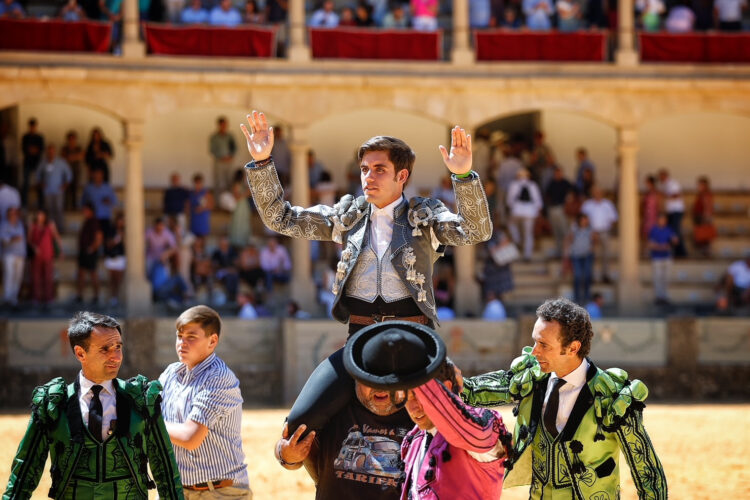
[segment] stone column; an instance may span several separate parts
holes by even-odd
[[[619,178],[619,265],[620,273],[617,285],[617,292],[618,308],[621,314],[633,314],[639,312],[642,305],[641,301],[639,267],[639,205],[637,156],[638,144],[638,132],[636,127],[630,126],[617,128],[617,148],[620,161]]]
[[[292,269],[291,296],[300,306],[305,311],[314,311],[317,307],[315,296],[315,286],[312,279],[312,269],[311,262],[310,241],[299,238],[292,238]],[[309,147],[306,128],[296,126],[292,131],[292,138],[290,145],[292,156],[291,176],[292,192],[291,201],[293,205],[305,207],[310,206],[309,176],[307,158]]]
[[[460,65],[468,65],[474,63],[474,53],[471,48],[470,43],[471,32],[469,28],[469,0],[453,0],[453,20],[452,18],[453,34],[451,60],[453,64]]]
[[[140,31],[139,4],[138,0],[124,0],[122,6],[123,17],[122,36],[122,55],[126,58],[140,58],[144,57],[146,52],[145,43],[140,40]]]
[[[308,62],[311,58],[310,49],[306,42],[305,6],[305,0],[289,0],[288,19],[289,38],[288,59],[295,62]]]
[[[634,10],[634,4],[633,0],[620,0],[618,6],[618,44],[615,57],[617,65],[624,66],[636,66],[639,61],[639,56],[635,49]]]
[[[151,287],[146,278],[145,257],[145,221],[143,167],[142,152],[144,123],[140,120],[127,120],[125,124],[125,136],[124,143],[128,158],[126,175],[125,198],[125,239],[127,263],[125,274],[125,304],[128,318],[147,316],[151,310]]]
[[[481,295],[481,289],[475,278],[476,245],[464,246],[454,247],[454,259],[456,279],[455,294],[455,305],[457,316],[465,316],[470,314],[474,316],[481,316],[483,301]]]

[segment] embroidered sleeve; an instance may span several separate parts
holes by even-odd
[[[457,396],[436,380],[431,381],[415,389],[415,393],[426,414],[435,425],[438,430],[450,444],[459,448],[476,453],[483,453],[491,451],[495,448],[499,440],[506,445],[510,444],[511,438],[500,417],[495,412],[485,409],[472,407],[466,404]]]
[[[12,463],[10,477],[2,500],[28,499],[31,497],[39,482],[43,472],[49,449],[49,444],[41,422],[37,414],[33,412],[27,429]]]
[[[532,391],[535,383],[545,376],[531,352],[531,347],[526,346],[522,351],[522,355],[514,359],[509,370],[502,370],[464,379],[464,387],[461,397],[469,404],[473,406],[491,407],[509,403],[529,395]]]
[[[147,422],[146,445],[149,465],[154,477],[159,497],[166,500],[184,500],[181,477],[176,462],[173,449],[162,417],[159,415]]]
[[[667,481],[663,468],[642,422],[642,411],[638,410],[629,412],[627,416],[617,430],[617,437],[622,451],[627,461],[635,485],[638,492],[639,499],[664,500],[668,499]]]

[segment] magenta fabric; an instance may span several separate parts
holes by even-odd
[[[275,29],[270,27],[254,27],[246,26],[229,28],[225,27],[199,26],[177,27],[152,23],[144,23],[144,29],[145,37],[149,53],[163,55],[206,56],[231,57],[248,57],[267,58],[275,56],[276,40]]]
[[[442,31],[426,32],[411,30],[390,30],[367,28],[314,28],[310,28],[310,41],[313,58],[373,59],[388,60],[442,60]]]
[[[57,20],[18,20],[0,19],[0,50],[58,51],[63,52],[89,52],[104,53],[109,52],[111,40],[111,23],[87,21],[69,22]]]
[[[607,31],[571,33],[545,32],[525,32],[504,30],[473,31],[477,61],[567,61],[600,62],[605,60],[606,56]]]
[[[639,33],[640,57],[643,62],[711,63],[750,63],[750,34],[707,33],[673,34],[669,33]]]

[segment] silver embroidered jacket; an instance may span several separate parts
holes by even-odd
[[[468,177],[460,179],[452,175],[453,185],[456,196],[457,214],[450,212],[440,200],[415,197],[395,208],[392,241],[387,253],[382,258],[388,259],[422,312],[437,324],[437,319],[432,282],[433,263],[442,255],[442,245],[471,245],[488,240],[492,234],[492,223],[485,194],[478,175],[473,171]],[[245,168],[250,189],[261,218],[266,226],[282,235],[313,240],[332,240],[344,246],[337,270],[333,291],[336,296],[332,312],[337,320],[346,323],[350,314],[341,298],[360,254],[366,247],[365,243],[369,228],[370,205],[363,196],[356,198],[348,194],[333,206],[318,205],[308,208],[293,206],[284,200],[283,190],[272,162],[259,168],[252,161]]]

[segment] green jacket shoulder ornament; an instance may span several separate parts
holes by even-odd
[[[616,368],[601,370],[589,360],[587,382],[581,390],[565,427],[557,437],[552,437],[544,428],[541,416],[543,403],[550,375],[542,371],[529,347],[525,347],[521,356],[513,361],[509,370],[503,370],[465,379],[462,398],[473,406],[490,407],[511,403],[515,404],[513,411],[517,419],[514,431],[514,448],[506,463],[508,470],[505,481],[507,487],[531,483],[530,498],[552,497],[600,500],[619,498],[619,458],[621,449],[626,458],[640,499],[667,499],[667,484],[663,469],[643,425],[642,412],[649,391],[640,380],[629,380],[626,371]]]
[[[51,459],[52,486],[48,497],[58,499],[84,499],[103,498],[148,499],[147,489],[157,487],[160,498],[174,500],[183,498],[181,483],[170,440],[160,413],[161,384],[139,375],[128,380],[114,379],[117,417],[111,424],[110,436],[103,442],[94,439],[83,424],[78,395],[78,381],[68,385],[62,378],[56,378],[32,392],[32,413],[27,430],[20,444],[12,465],[10,478],[2,500],[29,499],[40,481],[48,452]],[[152,481],[148,472],[149,465],[154,476]]]

